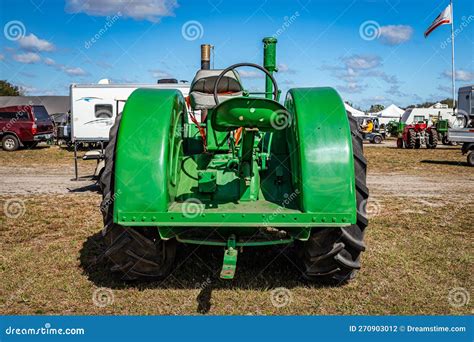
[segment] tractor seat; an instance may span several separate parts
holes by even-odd
[[[198,110],[214,108],[216,104],[214,98],[213,93],[216,81],[217,81],[218,77],[223,70],[199,70],[191,83],[190,92],[190,102],[193,109]],[[242,87],[238,73],[230,70],[227,74],[222,77],[217,89],[219,101],[222,102],[230,98],[242,96]]]

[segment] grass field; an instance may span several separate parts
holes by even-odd
[[[474,172],[466,164],[459,147],[431,150],[399,150],[390,146],[365,148],[369,164],[369,187],[371,191],[371,219],[366,236],[367,250],[362,257],[362,269],[354,281],[342,287],[326,287],[309,284],[300,277],[295,258],[290,248],[262,248],[240,253],[236,278],[233,282],[218,279],[223,250],[180,245],[175,270],[165,281],[145,283],[127,283],[110,275],[102,256],[103,248],[100,235],[102,224],[99,210],[100,196],[95,190],[81,191],[48,192],[47,186],[31,193],[0,191],[0,314],[239,314],[287,315],[366,314],[473,314],[472,304],[467,301],[473,282],[472,231],[474,219]],[[50,172],[72,177],[72,153],[54,147],[11,153],[0,152],[0,171],[3,178],[14,179],[17,166],[29,171],[28,182],[38,174]],[[6,204],[14,200],[21,205],[18,219],[7,214]],[[91,171],[91,164],[84,164],[83,170]]]

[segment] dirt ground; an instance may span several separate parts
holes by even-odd
[[[396,150],[394,141],[387,141],[381,146],[365,145],[369,166],[368,184],[371,194],[368,210],[371,218],[366,237],[368,249],[362,256],[362,268],[353,282],[341,287],[318,286],[305,281],[300,277],[295,257],[289,248],[263,248],[240,254],[236,279],[224,282],[218,278],[222,259],[222,249],[180,245],[173,273],[165,281],[125,283],[110,274],[102,257],[100,198],[95,182],[86,176],[92,174],[95,162],[80,162],[80,181],[72,181],[74,173],[72,153],[57,147],[23,150],[12,153],[0,152],[0,314],[261,314],[265,315],[384,314],[474,314],[470,296],[473,282],[472,231],[474,219],[474,169],[468,167],[459,147],[450,147],[431,150]]]

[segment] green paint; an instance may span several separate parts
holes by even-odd
[[[447,133],[449,127],[449,123],[448,120],[437,120],[435,127],[438,132],[439,133],[443,133],[441,134]]]
[[[275,115],[286,115],[286,110],[284,106],[277,102],[270,99],[251,97],[239,97],[226,100],[214,109],[211,121],[212,127],[217,131],[233,131],[240,127],[249,128],[256,128],[268,132],[275,130]]]
[[[198,186],[199,192],[204,193],[211,193],[215,192],[217,187],[216,184],[216,179],[217,175],[216,170],[208,170],[206,171],[199,171],[198,174]]]
[[[114,222],[120,222],[118,214],[123,211],[132,212],[166,212],[170,202],[174,201],[180,179],[180,168],[182,157],[182,143],[181,130],[185,109],[184,99],[178,90],[137,89],[130,96],[123,110],[116,151],[115,178],[115,192],[121,194],[114,200],[115,215]]]
[[[231,235],[228,240],[227,245],[227,249],[225,250],[222,269],[220,274],[220,278],[225,279],[233,279],[235,275],[237,261],[238,251],[236,247],[235,235]]]
[[[129,97],[124,109],[117,143],[115,171],[115,190],[117,194],[114,204],[114,222],[125,226],[144,227],[157,227],[163,239],[175,238],[182,242],[228,247],[224,256],[222,277],[230,279],[234,276],[237,259],[237,247],[251,247],[290,243],[295,240],[308,241],[312,229],[348,226],[356,222],[355,181],[350,129],[343,103],[336,91],[330,88],[303,88],[289,90],[284,106],[269,98],[241,97],[228,100],[211,110],[202,126],[207,131],[207,151],[203,151],[201,138],[196,127],[188,122],[184,98],[178,90],[138,89]],[[265,39],[264,67],[271,72],[276,71],[276,39]],[[243,126],[242,138],[237,144],[231,131]],[[267,96],[274,89],[267,81]]]
[[[287,131],[292,169],[292,180],[294,187],[300,191],[299,202],[300,209],[304,212],[313,213],[334,213],[351,216],[350,223],[356,223],[356,203],[354,165],[350,129],[343,101],[335,90],[331,88],[298,88],[289,90],[284,104],[292,115],[292,121]]]

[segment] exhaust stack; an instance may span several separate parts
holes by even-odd
[[[210,68],[210,60],[211,48],[212,46],[208,44],[202,44],[201,47],[201,70],[209,70]]]

